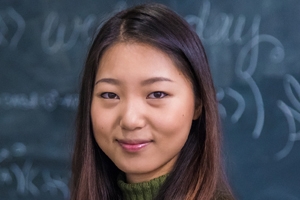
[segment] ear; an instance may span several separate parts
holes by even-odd
[[[202,109],[203,105],[202,107],[202,102],[200,102],[195,105],[193,120],[197,120],[200,116],[202,113]]]

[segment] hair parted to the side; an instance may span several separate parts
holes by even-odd
[[[186,76],[192,82],[197,109],[201,112],[199,119],[193,121],[188,139],[182,150],[174,167],[160,191],[156,199],[175,200],[203,200],[214,199],[219,191],[230,194],[223,174],[220,150],[220,141],[219,118],[217,107],[216,96],[208,63],[204,49],[198,36],[187,23],[187,22],[165,6],[158,4],[144,4],[117,13],[104,24],[93,42],[86,60],[82,81],[77,118],[77,133],[72,165],[71,200],[107,200],[122,199],[122,195],[117,185],[117,175],[121,172],[98,146],[93,135],[90,111],[95,78],[102,55],[111,46],[119,42],[136,42],[150,45],[168,54],[175,64]]]

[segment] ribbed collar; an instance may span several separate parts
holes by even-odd
[[[125,182],[125,178],[124,175],[120,175],[118,179],[118,185],[121,190],[123,194],[124,200],[153,200],[158,193],[159,190],[162,185],[166,179],[167,175],[164,175],[146,182],[136,183],[130,184]]]

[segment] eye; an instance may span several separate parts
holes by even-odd
[[[104,92],[103,94],[102,92],[100,96],[105,99],[119,99],[119,97],[114,93],[108,92]]]
[[[157,91],[158,92],[154,92],[150,94],[149,94],[147,98],[152,99],[156,99],[163,98],[168,95],[166,93]]]

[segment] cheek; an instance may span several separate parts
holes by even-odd
[[[177,140],[175,141],[179,142],[182,140],[186,140],[189,134],[193,118],[194,112],[194,105],[192,101],[177,101],[171,104],[170,104],[164,109],[160,111],[162,113],[156,115],[155,119],[154,117],[152,118],[156,121],[155,122],[154,128],[155,126],[157,132],[163,137],[168,137],[173,140]]]
[[[92,103],[91,108],[91,117],[92,125],[94,136],[97,142],[100,147],[108,141],[110,137],[110,135],[112,124],[112,117],[110,113],[105,111],[105,109],[102,109],[94,103]]]

